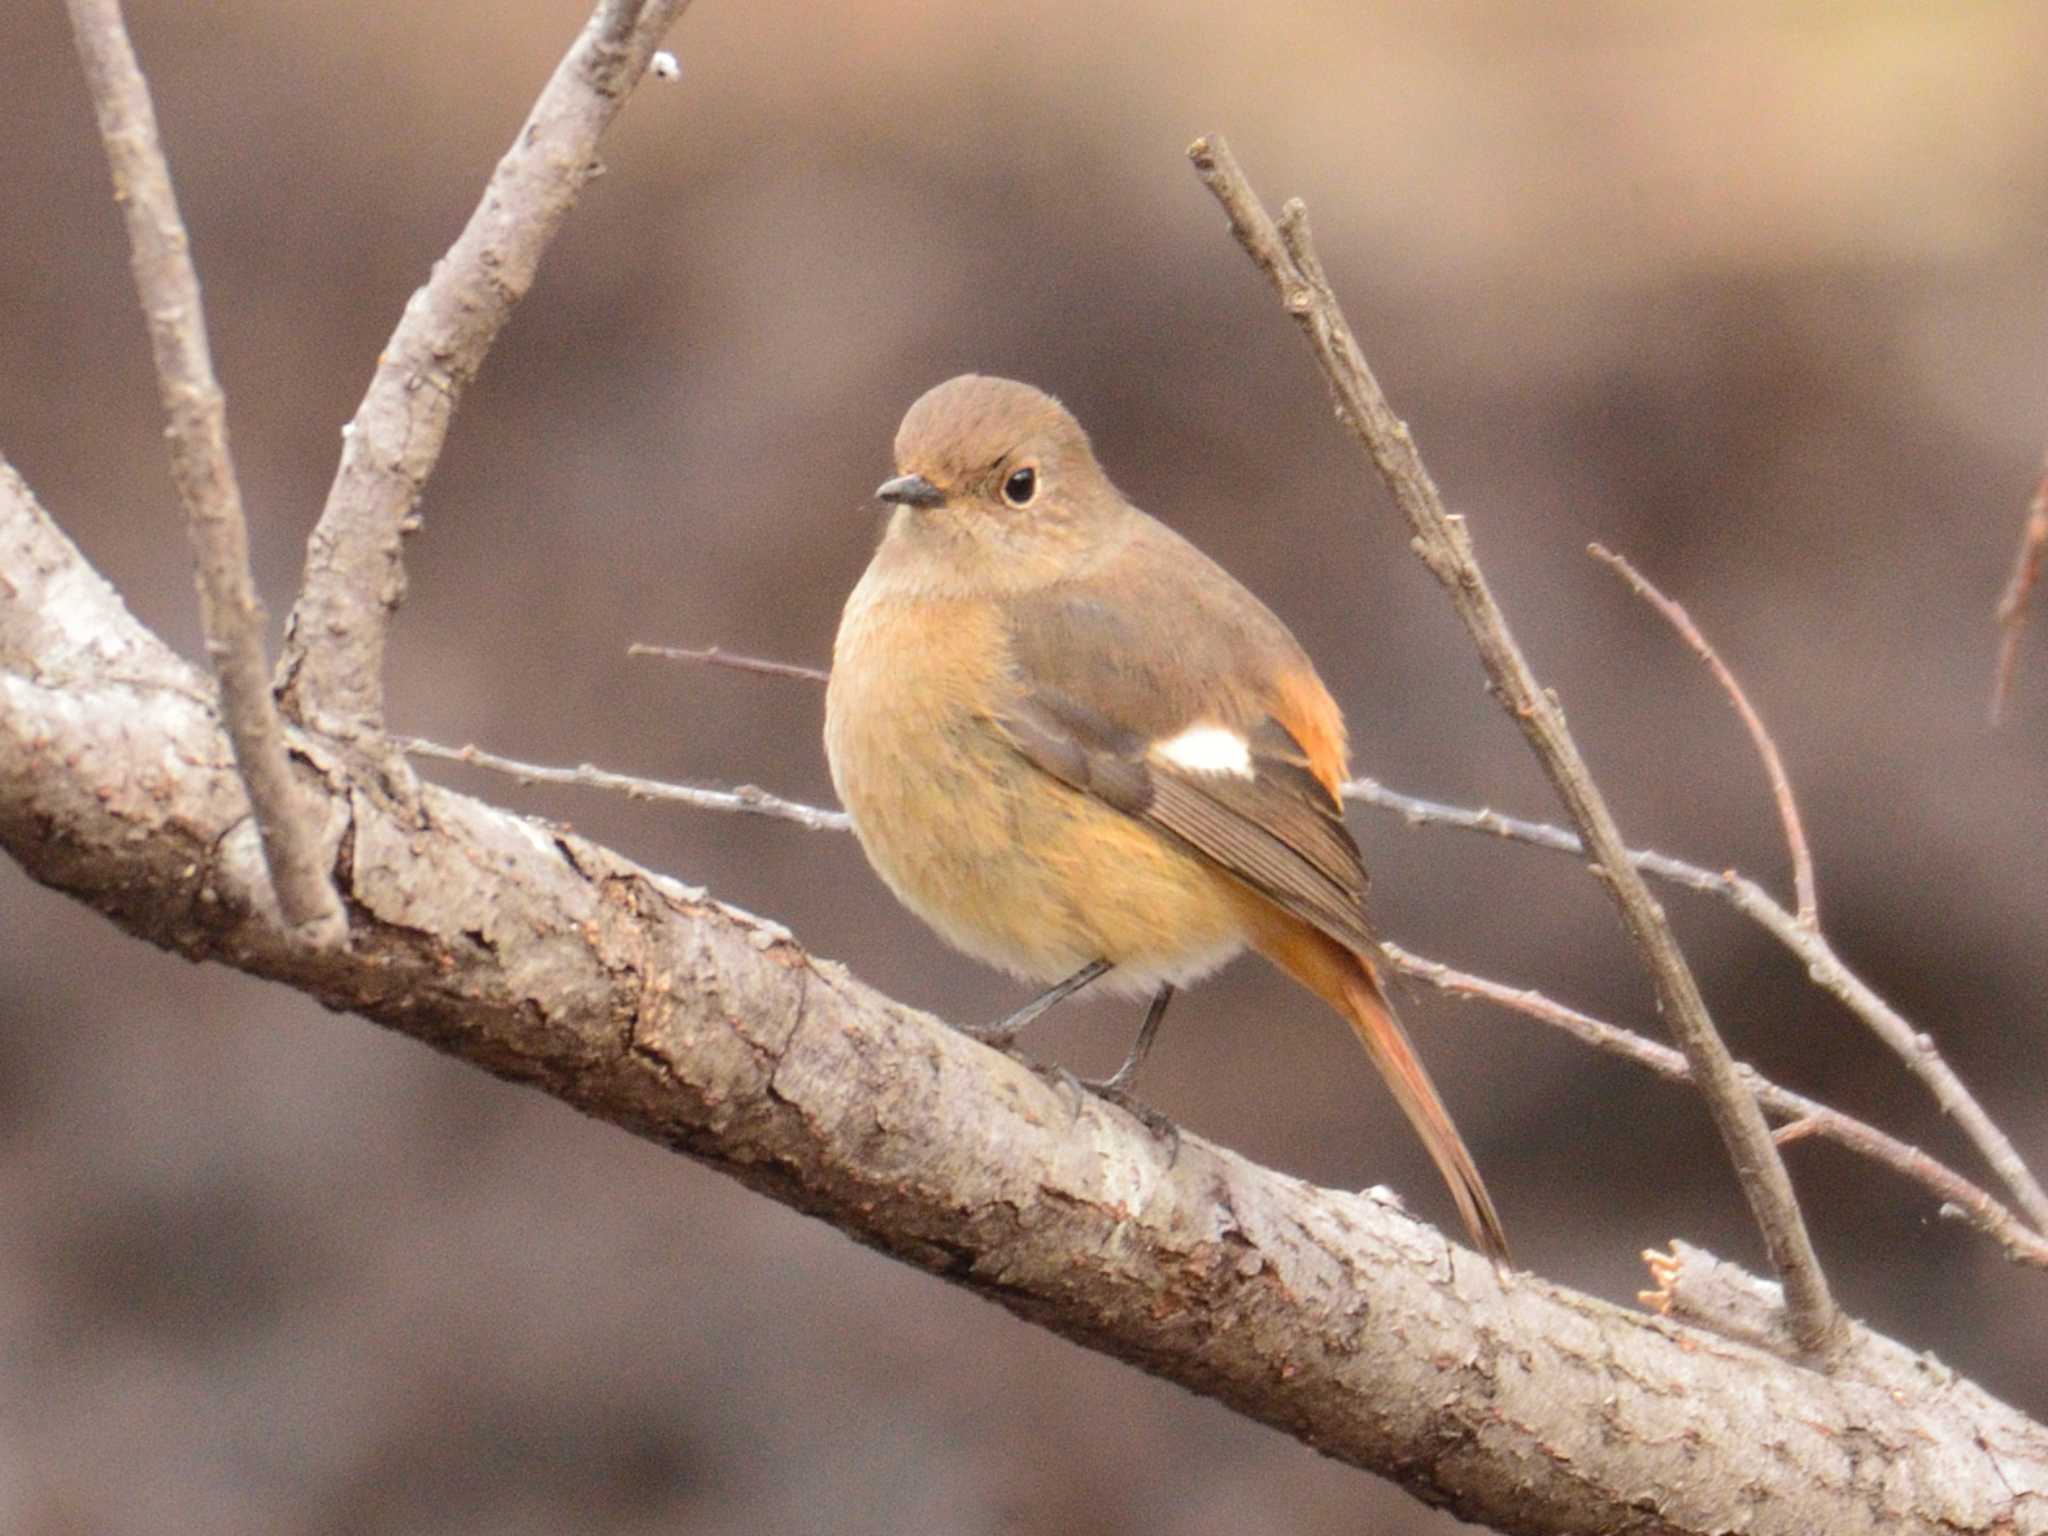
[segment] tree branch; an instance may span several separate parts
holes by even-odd
[[[1522,730],[1583,839],[1655,986],[1664,1016],[1692,1068],[1786,1290],[1792,1335],[1807,1356],[1824,1360],[1840,1345],[1845,1332],[1781,1158],[1754,1098],[1746,1091],[1659,905],[1630,861],[1616,824],[1576,747],[1554,694],[1539,687],[1476,563],[1466,522],[1448,515],[1404,424],[1394,415],[1354,339],[1312,246],[1303,205],[1291,200],[1276,228],[1220,139],[1198,139],[1188,151],[1198,173],[1226,211],[1236,238],[1268,278],[1309,341],[1345,423],[1373,460],[1413,530],[1413,547],[1446,590],[1475,643],[1494,693]]]
[[[1817,894],[1810,852],[1788,776],[1775,743],[1739,683],[1680,605],[1663,594],[1624,558],[1594,544],[1590,553],[1617,571],[1639,596],[1654,606],[1704,662],[1735,707],[1761,757],[1784,828],[1792,862],[1798,910],[1794,922],[1800,934],[1811,935],[1818,931]],[[1930,1089],[1946,1111],[1953,1115],[2037,1224],[2048,1230],[2048,1196],[2012,1145],[1938,1053],[1931,1036],[1913,1031],[1889,1009],[1882,1007],[1854,1010]]]
[[[2001,1246],[2016,1261],[2048,1270],[2048,1238],[2033,1231],[1994,1197],[1936,1159],[1866,1123],[1770,1082],[1746,1064],[1737,1064],[1766,1110],[1789,1123],[1775,1138],[1782,1143],[1796,1134],[1820,1134],[1916,1182]],[[729,791],[628,776],[587,765],[565,768],[522,762],[469,746],[450,748],[414,738],[398,738],[395,743],[410,755],[486,768],[520,782],[577,786],[723,812],[756,814],[789,821],[813,830],[850,830],[850,819],[841,811],[790,801],[747,784]],[[1398,969],[1454,995],[1485,1000],[1558,1028],[1586,1044],[1624,1057],[1672,1081],[1691,1082],[1691,1071],[1681,1053],[1551,1000],[1532,989],[1511,987],[1416,956],[1390,941],[1382,943],[1388,959]],[[1346,784],[1347,796],[1399,813],[1412,822],[1460,826],[1563,851],[1579,852],[1577,839],[1563,829],[1449,807],[1395,794],[1367,780]],[[1731,875],[1717,875],[1654,853],[1631,852],[1637,865],[1699,889],[1720,891],[1746,881]],[[1765,897],[1795,936],[1811,936]]]
[[[1786,1123],[1775,1137],[1780,1143],[1807,1134],[1819,1135],[1884,1166],[1931,1191],[1958,1216],[2001,1245],[2011,1260],[2048,1270],[2048,1238],[2033,1231],[1990,1194],[1928,1154],[1838,1110],[1768,1080],[1746,1063],[1736,1064],[1765,1111]],[[1414,954],[1391,942],[1383,941],[1382,950],[1395,969],[1455,996],[1483,1000],[1557,1028],[1592,1047],[1623,1057],[1671,1081],[1691,1082],[1691,1069],[1680,1052],[1553,1000],[1534,989],[1510,987]]]
[[[2048,1533],[2048,1431],[1922,1356],[1855,1350],[1837,1376],[1522,1276],[1504,1286],[1491,1267],[1386,1204],[1272,1174],[1188,1134],[1176,1157],[1123,1110],[1067,1092],[928,1017],[879,996],[770,925],[589,843],[429,785],[402,804],[367,766],[333,763],[349,818],[346,894],[357,917],[347,950],[313,954],[266,916],[238,782],[203,679],[146,633],[41,514],[11,470],[0,470],[0,844],[31,873],[162,947],[285,982],[679,1151],[1080,1343],[1131,1361],[1500,1530],[1896,1534]]]
[[[1708,669],[1736,711],[1761,759],[1785,835],[1792,869],[1798,921],[1805,928],[1818,926],[1817,889],[1810,849],[1796,801],[1778,748],[1740,683],[1680,604],[1663,593],[1624,557],[1595,542],[1588,552],[1615,571],[1643,601],[1651,605]]]
[[[603,0],[541,94],[463,231],[410,302],[378,361],[369,389],[344,432],[343,454],[322,516],[309,540],[304,586],[289,622],[280,670],[285,706],[292,717],[338,738],[370,742],[382,728],[384,647],[390,619],[403,596],[402,536],[414,529],[419,496],[445,442],[455,409],[512,309],[532,284],[539,260],[598,166],[595,147],[688,0]]]
[[[2001,630],[1990,712],[1991,724],[1999,724],[2017,665],[2018,652],[2032,595],[2048,555],[2048,460],[2044,460],[2043,474],[2029,507],[2012,575],[1995,609],[1994,620]]]
[[[829,674],[822,669],[727,651],[717,646],[700,649],[658,646],[650,644],[634,643],[628,647],[628,656],[686,661],[760,675],[824,684]]]
[[[1630,850],[1627,856],[1636,867],[1667,882],[1722,898],[1769,933],[1800,961],[1809,979],[1843,1003],[1922,1079],[1943,1111],[1954,1119],[2039,1231],[2048,1232],[2048,1198],[2006,1135],[1940,1053],[1931,1035],[1915,1028],[1842,960],[1820,930],[1806,926],[1753,880],[1734,871],[1714,872],[1654,851]],[[1485,810],[1474,811],[1401,794],[1367,779],[1345,784],[1346,797],[1398,813],[1412,823],[1450,826],[1583,858],[1583,845],[1566,829]]]
[[[851,830],[851,821],[845,812],[793,802],[749,784],[726,790],[671,783],[617,773],[586,764],[571,768],[551,767],[512,760],[470,745],[452,749],[417,738],[395,737],[392,743],[409,755],[476,766],[510,776],[519,782],[577,786],[624,794],[630,798],[686,804],[698,809],[763,815],[789,821],[812,830]]]
[[[322,841],[322,810],[294,779],[270,682],[264,635],[267,617],[254,587],[242,499],[228,446],[224,399],[212,365],[198,280],[157,127],[151,96],[126,31],[118,0],[68,0],[71,25],[130,240],[132,269],[152,345],[175,482],[186,510],[208,658],[218,681],[224,719],[257,825],[272,889],[287,922],[309,943],[323,948],[343,941],[347,923],[329,876],[330,850]]]

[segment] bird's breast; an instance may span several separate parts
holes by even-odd
[[[1131,988],[1192,978],[1228,958],[1241,943],[1241,920],[1225,880],[1199,856],[1042,772],[1016,751],[996,719],[1010,688],[1007,622],[995,601],[897,597],[864,580],[849,601],[835,646],[827,697],[825,743],[833,781],[873,866],[898,897],[958,949],[1026,978],[1051,982],[1098,958],[1111,960]]]

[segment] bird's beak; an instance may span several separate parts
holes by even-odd
[[[875,492],[877,499],[898,505],[932,507],[942,504],[945,498],[940,490],[920,475],[906,474],[885,481]]]

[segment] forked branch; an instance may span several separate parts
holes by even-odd
[[[1200,177],[1225,210],[1238,241],[1267,277],[1310,343],[1346,425],[1369,454],[1412,529],[1414,549],[1445,588],[1471,635],[1493,690],[1523,732],[1584,841],[1655,986],[1663,1012],[1699,1083],[1785,1289],[1791,1334],[1804,1354],[1825,1361],[1847,1335],[1768,1126],[1710,1018],[1695,979],[1660,909],[1629,858],[1618,828],[1580,755],[1555,696],[1537,684],[1476,561],[1469,529],[1446,511],[1405,425],[1395,415],[1367,365],[1313,248],[1304,207],[1292,200],[1276,226],[1220,139],[1199,139],[1188,151]]]
[[[1767,1113],[1782,1122],[1775,1139],[1782,1143],[1808,1135],[1818,1135],[1882,1165],[1933,1193],[1951,1213],[2000,1244],[2012,1260],[2048,1271],[2048,1238],[2033,1230],[1992,1195],[1930,1155],[1862,1121],[1766,1079],[1745,1063],[1737,1065]],[[1584,1044],[1622,1057],[1670,1081],[1691,1081],[1690,1067],[1680,1052],[1558,1002],[1533,989],[1509,987],[1384,943],[1386,957],[1398,971],[1454,996],[1482,1000],[1561,1030]]]
[[[597,144],[688,0],[603,0],[539,97],[463,231],[409,303],[378,361],[369,389],[344,432],[341,460],[321,518],[309,541],[304,586],[289,622],[281,671],[285,704],[292,717],[339,737],[361,739],[382,731],[384,650],[389,621],[403,596],[402,537],[412,529],[421,493],[442,449],[456,408],[505,321],[534,280],[540,258],[598,167]]]
[[[1589,552],[1617,571],[1639,596],[1652,605],[1705,663],[1738,712],[1762,760],[1786,834],[1799,909],[1783,939],[1806,962],[1809,976],[1837,994],[1928,1088],[1998,1174],[2038,1228],[2048,1232],[2048,1196],[2012,1144],[1941,1055],[1931,1036],[1914,1030],[1864,984],[1855,981],[1820,937],[1812,860],[1795,799],[1776,744],[1739,683],[1680,604],[1665,596],[1625,559],[1595,543]]]
[[[174,477],[186,511],[207,652],[219,689],[222,714],[257,826],[271,885],[285,920],[305,941],[320,949],[343,941],[347,928],[322,840],[320,808],[293,777],[265,650],[266,613],[255,591],[241,493],[229,451],[224,398],[212,366],[198,279],[157,127],[153,104],[116,0],[69,0],[71,23],[130,240],[133,276],[149,328]]]

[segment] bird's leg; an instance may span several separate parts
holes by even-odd
[[[1163,1114],[1130,1098],[1129,1089],[1151,1049],[1175,988],[1163,983],[1152,1000],[1137,1037],[1123,1064],[1109,1078],[1098,1081],[1083,1080],[1062,1066],[1039,1070],[1075,1089],[1075,1117],[1079,1116],[1084,1091],[1107,1099],[1137,1116],[1153,1133],[1169,1143],[1169,1167],[1177,1157],[1180,1138],[1178,1128]],[[963,1033],[999,1049],[1007,1048],[1020,1031],[1055,1005],[1083,989],[1113,968],[1110,962],[1098,959],[1066,977],[994,1026],[961,1026]]]
[[[1023,1029],[1055,1005],[1097,980],[1112,968],[1111,962],[1098,958],[1048,989],[994,1026],[962,1026],[963,1032],[976,1039],[999,1049],[1006,1048]]]
[[[1149,1055],[1155,1038],[1175,989],[1171,983],[1164,983],[1152,1000],[1135,1041],[1122,1065],[1109,1077],[1100,1081],[1086,1082],[1085,1086],[1103,1096],[1119,1102],[1126,1101],[1139,1070]]]
[[[1139,1070],[1148,1056],[1175,989],[1168,983],[1161,986],[1151,1002],[1138,1035],[1124,1062],[1109,1078],[1098,1081],[1073,1079],[1079,1086],[1123,1108],[1135,1116],[1168,1145],[1168,1167],[1177,1160],[1180,1144],[1179,1128],[1165,1114],[1135,1100],[1129,1092]]]

